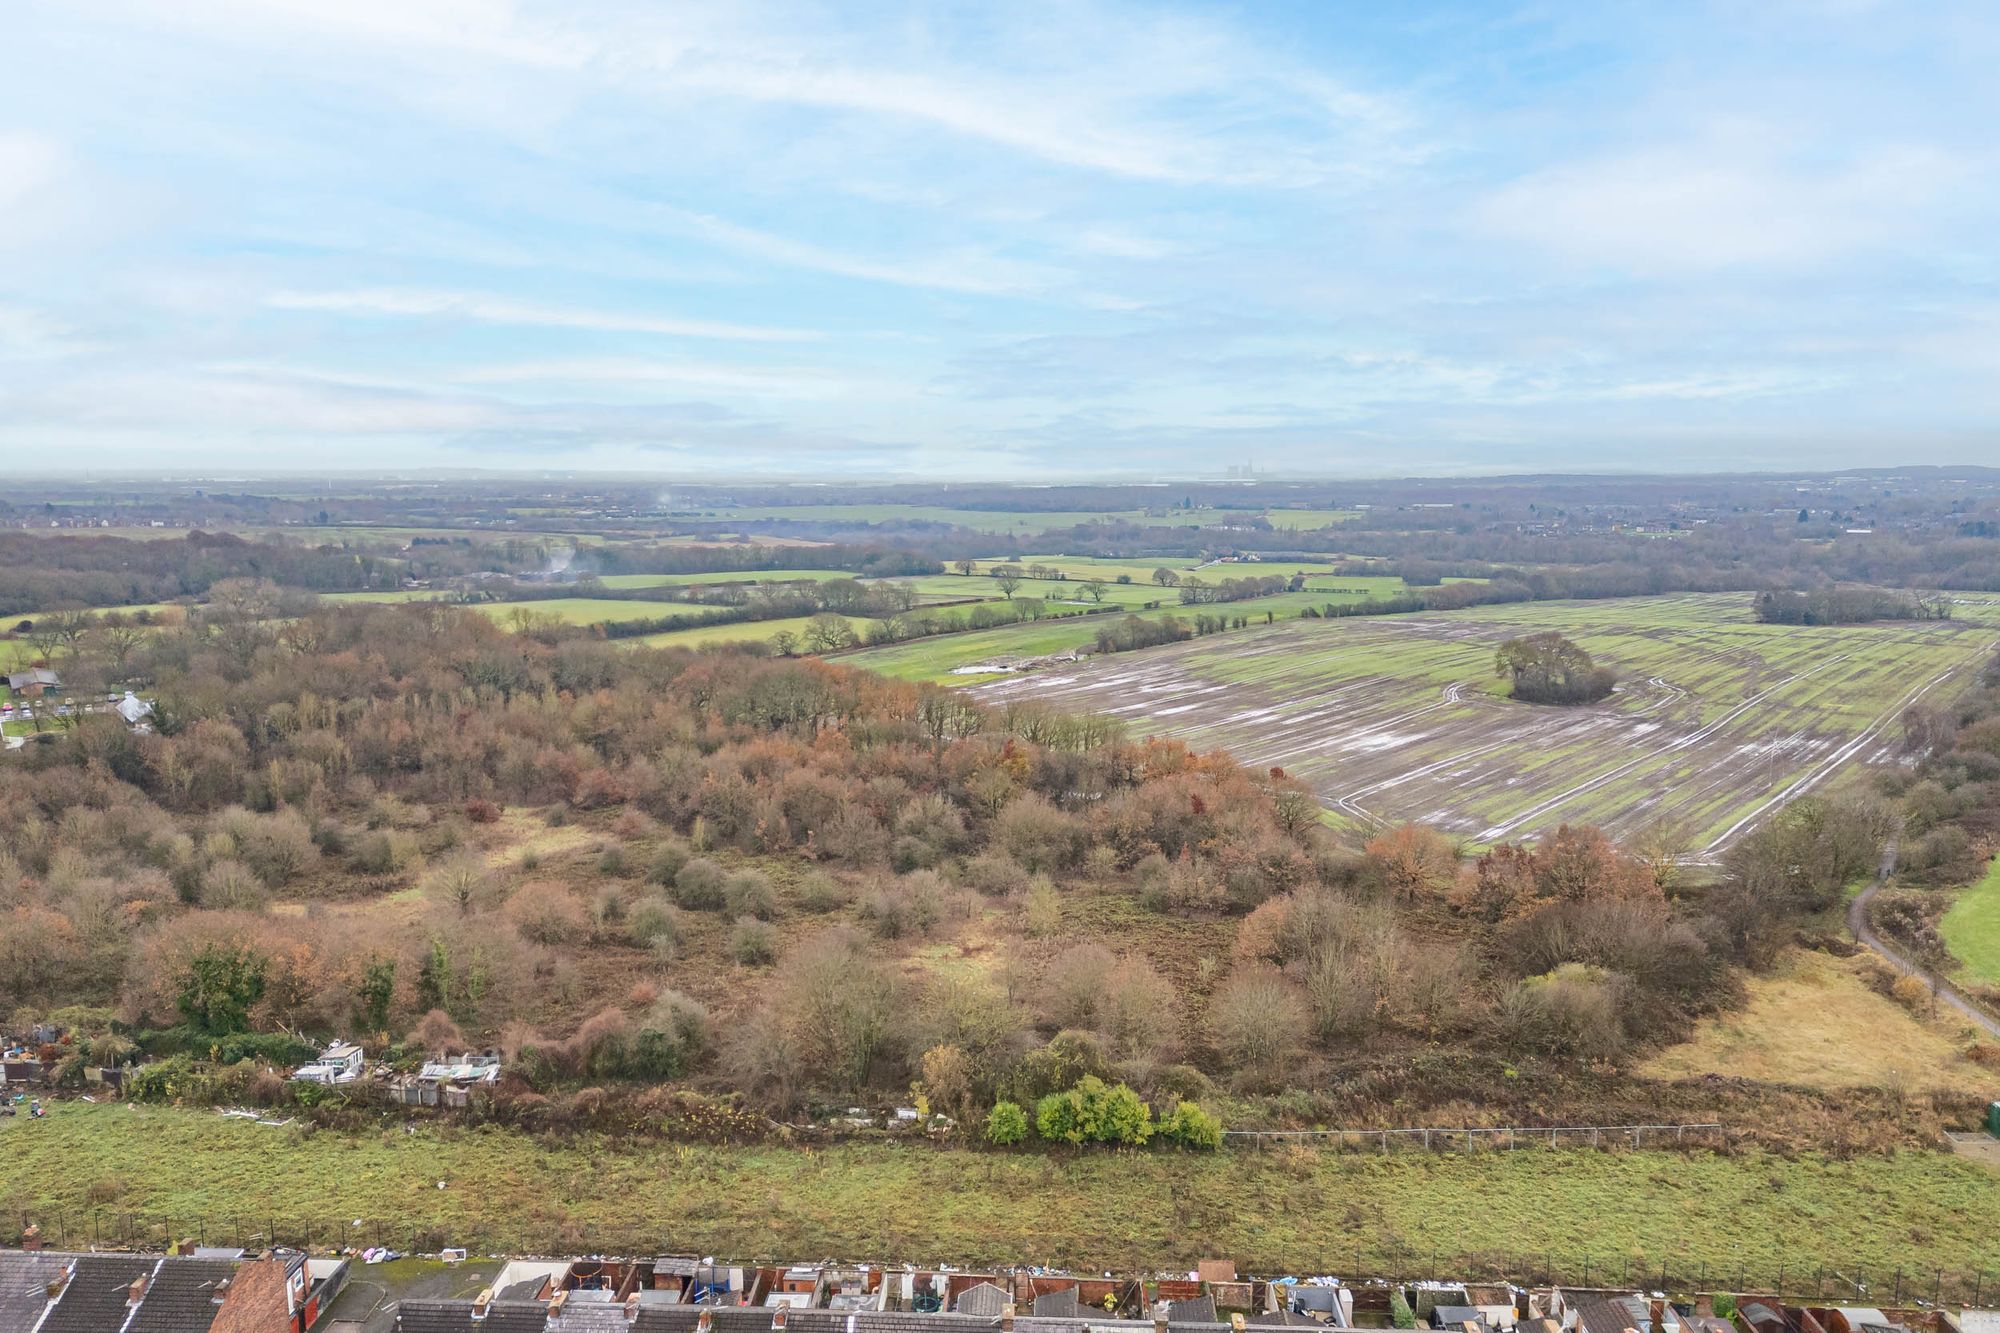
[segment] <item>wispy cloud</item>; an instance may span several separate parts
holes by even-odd
[[[1643,271],[1752,265],[1783,270],[1809,268],[1858,248],[1915,239],[1927,228],[1931,202],[1967,174],[1967,164],[1924,144],[1877,148],[1834,162],[1795,159],[1739,130],[1735,136],[1598,157],[1540,170],[1498,188],[1481,200],[1470,215],[1475,225],[1491,233],[1534,244],[1567,260]]]
[[[1249,449],[1269,467],[1577,466],[1645,441],[1662,462],[1984,458],[2000,413],[1992,296],[2000,287],[1999,21],[1984,13],[1850,5],[1492,8],[1458,0],[1375,7],[1040,0],[972,8],[887,0],[751,0],[720,6],[625,0],[94,0],[18,0],[0,73],[0,440],[89,444],[107,463],[193,450],[438,462],[489,449],[708,468],[902,466],[1043,476],[1208,469]]]
[[[461,319],[496,324],[755,342],[798,342],[821,337],[816,331],[616,312],[597,309],[543,305],[486,294],[415,289],[372,289],[275,292],[265,302],[273,309],[370,316]]]

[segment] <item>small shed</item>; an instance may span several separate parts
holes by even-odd
[[[988,1317],[998,1317],[1011,1302],[1007,1292],[999,1286],[990,1282],[983,1282],[966,1289],[958,1295],[953,1307],[955,1313],[976,1315]]]

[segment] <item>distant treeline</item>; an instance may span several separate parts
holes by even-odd
[[[1192,575],[1182,577],[1178,585],[1179,598],[1183,605],[1195,605],[1234,602],[1272,595],[1287,591],[1299,580],[1287,575],[1257,576],[1225,579],[1217,583],[1208,583]]]
[[[927,553],[875,545],[719,547],[644,545],[605,545],[589,549],[578,569],[605,574],[657,573],[666,574],[740,574],[753,578],[758,571],[778,569],[838,570],[869,578],[942,574],[944,565]]]
[[[0,533],[0,617],[65,607],[137,605],[205,595],[217,581],[235,578],[266,579],[286,587],[322,592],[393,589],[401,578],[399,562],[352,550],[301,547],[196,531],[181,538],[145,541],[99,536],[41,536],[25,533]]]
[[[1951,600],[1945,597],[1925,598],[1874,588],[1828,588],[1809,592],[1767,591],[1756,596],[1754,607],[1756,618],[1762,623],[1796,625],[1827,625],[1856,624],[1887,620],[1938,620],[1951,618]]]

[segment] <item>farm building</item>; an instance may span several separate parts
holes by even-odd
[[[7,683],[10,690],[26,698],[37,698],[49,693],[59,692],[61,688],[60,678],[56,672],[47,668],[35,667],[8,674]]]

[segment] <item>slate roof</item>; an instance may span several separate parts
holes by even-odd
[[[208,1333],[220,1308],[215,1298],[217,1287],[234,1273],[236,1264],[225,1260],[171,1257],[163,1260],[149,1283],[144,1299],[127,1328],[127,1333]]]
[[[151,1256],[101,1254],[79,1256],[70,1282],[41,1325],[38,1333],[104,1333],[121,1328],[128,1311],[131,1282],[151,1272],[159,1260]]]
[[[47,1304],[47,1284],[60,1274],[70,1258],[65,1254],[9,1251],[0,1251],[0,1329],[23,1329],[31,1326]]]
[[[1214,1300],[1211,1296],[1204,1295],[1192,1299],[1168,1302],[1168,1320],[1172,1324],[1203,1322],[1208,1323],[1218,1322]]]
[[[547,1323],[545,1304],[538,1302],[491,1302],[485,1321],[475,1323],[472,1317],[472,1302],[461,1300],[403,1300],[397,1308],[396,1333],[471,1333],[475,1328],[484,1333],[543,1333]]]
[[[1642,1329],[1648,1321],[1642,1319],[1635,1322],[1633,1313],[1619,1302],[1608,1300],[1594,1300],[1580,1306],[1578,1312],[1579,1324],[1584,1333],[1624,1333],[1629,1329]]]

